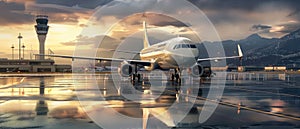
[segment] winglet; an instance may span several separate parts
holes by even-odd
[[[243,53],[239,44],[238,45],[238,54],[241,59],[243,57]]]
[[[144,48],[146,48],[150,46],[147,33],[147,26],[146,21],[143,21],[144,37]]]

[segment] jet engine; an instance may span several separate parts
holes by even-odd
[[[132,65],[131,65],[128,63],[123,63],[123,65],[122,63],[119,71],[119,74],[124,77],[128,77],[132,75],[133,73],[133,69]]]
[[[194,64],[191,68],[191,72],[190,70],[192,76],[197,77],[201,77],[203,75],[204,71],[204,69],[202,65],[198,64]]]
[[[157,62],[153,63],[149,66],[145,66],[144,68],[149,71],[156,69],[159,69],[160,68],[158,64],[156,63]]]

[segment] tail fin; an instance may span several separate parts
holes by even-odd
[[[238,45],[238,55],[241,59],[243,57],[243,53],[239,44]]]
[[[146,21],[143,21],[144,37],[144,48],[146,48],[150,46],[148,37],[147,32],[147,26]]]

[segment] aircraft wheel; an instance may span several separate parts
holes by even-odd
[[[141,81],[141,74],[137,74],[138,83],[139,82]]]
[[[179,74],[175,74],[176,83],[177,82],[179,82],[180,78]]]
[[[131,79],[134,83],[136,75],[134,74],[133,73]]]
[[[179,77],[178,82],[180,85],[182,81],[182,78]]]
[[[175,77],[175,75],[173,74],[171,74],[171,81],[174,81]]]

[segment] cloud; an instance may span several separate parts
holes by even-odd
[[[160,27],[168,26],[181,27],[187,27],[191,25],[187,24],[186,24],[180,21],[174,20],[173,18],[170,22],[170,20],[166,20],[167,19],[169,18],[162,18],[165,19],[165,21],[157,21],[156,19],[152,19],[152,25]]]
[[[285,1],[279,0],[268,0],[262,1],[258,0],[244,1],[229,0],[225,2],[217,0],[190,0],[190,2],[197,6],[200,9],[204,11],[204,12],[212,22],[216,28],[223,40],[228,39],[240,39],[244,38],[253,33],[253,30],[248,30],[254,25],[268,25],[272,26],[290,20],[287,16],[292,12],[294,12],[300,7],[297,1],[289,0]],[[106,16],[113,16],[117,18],[122,18],[122,16],[132,15],[133,13],[147,11],[146,10],[159,2],[155,0],[150,0],[145,2],[134,2],[128,3],[120,1],[115,1],[106,5],[102,7],[98,16],[99,20]],[[190,25],[187,23],[180,23],[180,21],[162,21],[156,16],[151,18],[147,17],[149,19],[149,24],[160,27],[171,25],[172,26],[181,27],[185,25]],[[183,11],[188,10],[188,8],[181,5],[173,4],[177,1],[171,1],[167,0],[161,3],[170,3],[172,8],[168,7],[162,9],[168,13],[177,13]],[[137,20],[141,20],[141,16],[140,19],[135,19],[131,21],[132,25],[137,25],[141,23]],[[300,20],[294,16],[293,19]],[[118,33],[121,31],[116,31],[114,32]],[[122,33],[128,33],[124,32],[122,29]]]
[[[160,31],[164,31],[164,33],[169,33],[173,35],[177,35],[182,34],[191,33],[192,30],[189,27],[190,25],[177,20],[171,17],[165,15],[153,13],[147,13],[141,14],[143,13],[137,13],[139,14],[132,15],[123,19],[113,26],[108,33],[108,35],[116,39],[122,40],[138,32],[143,31],[143,26],[142,22],[145,20],[147,21],[147,25],[148,31],[149,32],[152,30],[154,30],[161,34]],[[143,17],[147,17],[147,19],[143,19]]]
[[[280,31],[280,32],[285,33],[289,33],[294,31],[300,29],[300,22],[298,21],[288,21],[287,23],[283,23],[278,25],[278,26],[282,26],[285,27],[281,30]]]
[[[298,10],[300,7],[300,1],[290,0],[263,0],[265,1],[257,0],[242,1],[232,0],[226,0],[226,2],[217,0],[187,0],[190,2],[194,4],[201,9],[206,10],[218,10],[222,11],[231,10],[239,10],[244,11],[251,12],[258,8],[259,6],[267,4],[271,4],[282,5],[274,8],[287,7],[291,7],[295,9],[297,8]]]
[[[300,23],[297,21],[288,21],[288,22],[277,24],[271,25],[273,26],[267,25],[262,25],[260,24],[254,25],[249,29],[252,31],[256,32],[265,37],[271,38],[274,37],[281,37],[289,33],[294,32],[294,31],[299,29],[300,27]]]
[[[231,0],[226,0],[226,2],[217,0],[188,0],[194,4],[206,14],[211,21],[215,26],[222,39],[232,39],[236,40],[244,38],[253,33],[253,25],[261,25],[276,26],[282,23],[285,23],[291,20],[300,21],[300,17],[299,13],[300,7],[300,1],[288,0],[266,0],[262,1],[258,0],[243,1]],[[265,29],[263,32],[268,32],[268,29]],[[277,34],[273,37],[281,36]]]
[[[102,6],[112,1],[113,0],[89,0],[88,2],[83,0],[36,0],[36,3],[39,4],[49,4],[65,6],[70,7],[77,7],[90,9],[94,9],[98,7],[98,6]]]
[[[48,15],[51,20],[52,23],[78,23],[80,18],[81,19],[88,19],[91,15],[93,13],[93,9],[100,5],[102,5],[109,1],[104,2],[106,1],[93,0],[89,2],[85,2],[76,0],[72,1],[68,0],[64,1],[46,0],[25,0],[27,1],[19,0],[0,0],[0,17],[1,15],[0,24],[3,25],[7,25],[26,24],[30,24],[34,23],[34,19],[35,15],[40,14],[44,14]]]
[[[292,12],[287,16],[289,17],[298,16],[300,11],[300,9],[296,9],[296,10]]]
[[[70,23],[78,23],[80,18],[88,19],[92,13],[92,11],[93,10],[84,8],[76,7],[72,7],[60,5],[50,4],[44,4],[30,3],[26,3],[26,12],[28,12],[32,14],[39,14],[45,10],[48,10],[44,13],[47,15],[48,15],[51,20],[52,23],[65,23],[63,24]]]
[[[169,25],[176,27],[185,27],[189,26],[179,21],[174,21],[172,22],[161,22],[153,24],[153,25],[158,26],[171,26]]]
[[[106,17],[113,17],[119,20],[125,16],[133,14],[137,12],[143,12],[156,7],[154,6],[160,2],[162,4],[168,4],[171,5],[163,9],[168,13],[177,13],[181,11],[188,10],[188,8],[181,5],[176,4],[176,1],[168,0],[161,2],[158,0],[135,1],[111,0],[89,0],[89,2],[78,0],[0,0],[0,25],[21,24],[33,24],[35,15],[42,12],[48,15],[51,23],[75,24],[81,27],[89,27],[79,21],[83,20],[81,19],[88,20],[97,9],[101,9],[97,17],[99,21]],[[299,23],[300,17],[299,13],[300,7],[300,1],[290,0],[256,0],[246,1],[228,0],[225,2],[217,0],[188,0],[204,12],[212,22],[223,39],[240,39],[246,37],[255,31],[259,31],[262,33],[270,33],[271,28],[264,28],[268,26],[270,27],[283,26],[281,30],[277,31],[275,37],[279,33],[285,34],[299,28],[299,24],[292,24],[287,21],[293,20]],[[189,26],[189,24],[169,18],[168,18],[163,14],[159,15],[148,16],[148,23],[152,26],[159,27],[172,26],[182,30],[179,32],[185,32],[182,27]],[[141,16],[127,21],[132,27],[127,28],[128,31],[125,30],[115,31],[117,33],[124,33],[128,35],[135,31],[137,26],[141,25]]]
[[[82,56],[95,56],[94,54],[95,52],[98,56],[99,57],[112,57],[113,54],[115,49],[118,47],[121,42],[121,41],[106,35],[99,35],[91,37],[79,35],[79,36],[76,37],[76,39],[68,42],[65,42],[59,43],[65,46],[74,46],[75,48],[75,49],[74,53],[79,54]]]
[[[23,4],[17,3],[9,3],[5,1],[0,1],[0,16],[1,16],[0,20],[0,24],[3,25],[8,25],[25,24],[32,23],[33,21],[33,16],[29,14],[23,13],[25,9],[25,6]]]
[[[99,13],[96,17],[99,19],[100,19],[105,16],[114,16],[118,18],[125,17],[123,16],[128,16],[134,14],[138,12],[144,12],[149,9],[153,7],[157,2],[157,0],[136,1],[138,0],[133,1],[127,0],[129,1],[120,0],[116,0],[111,2],[110,2],[105,5],[101,7],[101,11]]]
[[[257,24],[259,25],[254,25],[249,29],[252,31],[259,31],[263,30],[270,29],[273,27],[271,26],[265,25]]]
[[[84,36],[80,35],[75,38],[77,39],[67,42],[63,42],[60,44],[67,46],[73,46],[78,45],[85,46],[90,45],[94,47],[99,47],[97,46],[101,40],[102,38],[102,44],[111,44],[104,47],[106,48],[110,48],[114,46],[113,44],[118,42],[117,40],[111,37],[107,36],[99,35],[92,37]]]
[[[191,25],[187,23],[184,23],[173,18],[165,14],[147,13],[138,13],[132,16],[127,17],[124,19],[122,19],[122,22],[126,23],[124,24],[134,25],[138,25],[138,26],[142,25],[143,20],[146,20],[149,25],[160,27],[168,26],[181,27],[187,27]]]

